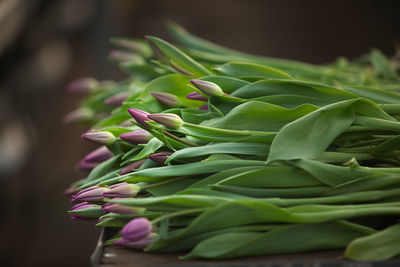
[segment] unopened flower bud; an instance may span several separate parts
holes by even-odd
[[[137,214],[144,211],[146,209],[134,207],[120,204],[114,203],[107,203],[102,206],[102,210],[105,212],[111,213],[122,214]]]
[[[138,160],[140,161],[135,161],[131,163],[124,167],[120,173],[120,175],[122,175],[133,172],[136,168],[137,169],[143,164],[144,160]]]
[[[149,121],[148,117],[146,117],[150,114],[146,112],[141,110],[135,109],[128,109],[128,111],[133,118],[134,118],[136,122],[143,126],[146,126],[147,128],[147,123],[146,125],[145,121]]]
[[[209,96],[220,96],[224,95],[224,93],[220,87],[216,84],[212,82],[205,81],[194,79],[189,81],[197,88],[204,93]]]
[[[151,95],[159,101],[159,102],[167,107],[173,108],[176,107],[181,107],[182,105],[182,104],[178,97],[172,94],[161,92],[150,92]]]
[[[208,104],[204,104],[206,105],[199,106],[198,109],[201,110],[208,110],[209,108]]]
[[[167,158],[173,153],[169,152],[159,152],[161,153],[156,153],[149,156],[147,157],[154,161],[162,165],[164,165],[166,160],[167,160]]]
[[[124,140],[132,144],[136,145],[140,144],[144,144],[148,142],[151,138],[152,136],[148,131],[144,130],[139,130],[135,131],[122,134],[119,137]]]
[[[154,242],[158,235],[155,233],[151,233],[144,238],[137,240],[134,241],[121,238],[113,242],[112,245],[120,247],[130,248],[137,249],[141,249],[141,250],[145,248]]]
[[[104,103],[109,106],[112,106],[117,107],[121,106],[126,99],[130,96],[130,93],[128,92],[122,92],[117,94],[116,94],[106,99],[105,99]]]
[[[69,212],[70,214],[70,218],[74,220],[94,220],[104,214],[104,213],[101,209],[101,205],[91,204],[87,203],[89,202],[83,202],[77,204],[73,206]]]
[[[184,122],[178,115],[171,113],[154,113],[156,114],[152,114],[148,115],[148,118],[157,122],[169,128],[173,129],[177,129],[183,126]]]
[[[95,202],[102,201],[104,197],[103,198],[103,193],[109,190],[108,188],[104,187],[97,186],[93,186],[83,190],[72,196],[72,198],[71,202],[86,201],[91,201]]]
[[[81,160],[76,166],[77,169],[82,170],[90,171],[91,170],[100,164],[98,163],[91,163],[84,161],[86,160]]]
[[[102,131],[98,132],[92,132],[84,133],[82,136],[82,138],[93,142],[99,144],[105,145],[109,145],[115,142],[116,140],[115,136],[111,133],[107,131]]]
[[[82,160],[88,163],[99,163],[104,161],[112,157],[113,155],[107,148],[106,146],[102,146],[87,154]]]
[[[104,192],[103,193],[103,197],[112,198],[114,197],[125,198],[136,196],[139,191],[140,193],[140,189],[141,189],[138,185],[134,184],[130,184],[125,182],[117,184],[116,184],[110,187],[110,189]]]
[[[141,217],[143,218],[136,218],[127,223],[121,230],[122,236],[125,240],[129,240],[134,241],[139,240],[149,235],[152,231],[152,226],[150,222],[147,218]]]
[[[207,101],[208,99],[208,98],[196,92],[192,92],[194,93],[191,93],[187,95],[186,96],[187,99],[201,101]]]

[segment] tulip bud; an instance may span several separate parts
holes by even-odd
[[[112,245],[121,247],[137,249],[143,249],[152,244],[157,237],[158,235],[155,233],[150,233],[150,234],[143,238],[138,240],[133,241],[122,238],[119,239],[113,242]]]
[[[130,143],[135,145],[147,143],[151,138],[152,136],[148,131],[144,130],[139,130],[135,131],[122,134],[119,137],[124,140]]]
[[[182,104],[178,97],[172,94],[161,92],[150,92],[151,95],[159,101],[159,102],[167,107],[173,108],[176,107],[181,107],[182,105]]]
[[[83,159],[83,161],[87,163],[99,163],[104,161],[112,157],[113,155],[107,148],[106,146],[102,146],[87,154]]]
[[[125,182],[121,183],[119,183],[112,186],[111,186],[109,190],[103,192],[103,197],[112,198],[114,197],[125,198],[136,196],[139,191],[140,193],[140,189],[141,189],[138,185],[134,184],[130,184]]]
[[[167,158],[173,153],[169,152],[159,152],[161,153],[156,153],[149,156],[147,157],[154,161],[162,165],[164,165],[166,160],[167,160]]]
[[[156,114],[152,114],[148,115],[148,118],[157,122],[169,128],[173,129],[177,129],[183,126],[184,122],[178,115],[171,113],[154,113]]]
[[[106,145],[110,145],[116,141],[116,140],[115,136],[111,133],[107,131],[102,131],[98,132],[92,132],[84,133],[82,136],[82,138],[93,142],[99,144]]]
[[[89,171],[93,169],[94,168],[100,164],[98,163],[90,163],[83,160],[82,160],[76,165],[76,169],[77,168],[81,170],[85,170]]]
[[[152,231],[152,226],[148,219],[143,217],[139,218],[136,218],[127,223],[122,229],[121,231],[123,239],[128,240],[134,241],[139,240],[149,235]]]
[[[187,99],[193,100],[204,101],[208,101],[208,98],[196,92],[192,92],[194,93],[191,93],[187,95],[186,96]]]
[[[148,117],[146,117],[150,114],[146,112],[141,110],[135,109],[128,109],[128,111],[133,118],[134,118],[136,122],[143,126],[146,126],[147,128],[147,123],[146,125],[145,121],[149,121]]]
[[[138,160],[140,161],[135,161],[131,163],[124,167],[122,171],[121,170],[120,175],[122,175],[132,172],[134,170],[139,168],[144,162],[144,160]]]
[[[102,210],[105,212],[111,213],[122,214],[137,214],[144,211],[146,209],[141,208],[133,207],[125,205],[114,203],[107,203],[102,206]]]
[[[114,95],[106,99],[105,99],[104,103],[109,106],[112,106],[117,107],[121,106],[126,99],[130,96],[130,93],[128,92],[123,92]]]
[[[71,202],[86,201],[96,201],[94,202],[102,201],[104,197],[103,196],[102,194],[106,191],[110,190],[109,189],[105,187],[96,186],[92,186],[83,190],[72,196],[72,198]]]
[[[204,93],[209,96],[220,96],[224,95],[224,93],[220,87],[216,84],[211,82],[194,79],[189,81],[197,88]]]
[[[101,205],[91,204],[87,203],[89,202],[83,202],[77,204],[73,206],[69,212],[70,214],[70,218],[74,220],[94,220],[104,214],[104,213],[101,209]]]
[[[198,109],[201,110],[208,110],[209,109],[208,104],[204,104],[206,105],[199,106]]]
[[[78,188],[75,186],[71,187],[70,187],[66,189],[63,193],[64,196],[72,196],[72,195],[77,193],[78,192]]]
[[[82,122],[85,121],[92,119],[94,115],[93,111],[87,108],[79,108],[69,113],[64,116],[63,121],[65,124]]]
[[[98,87],[98,82],[96,79],[88,77],[84,78],[82,78],[71,82],[66,85],[66,89],[68,92],[77,93],[88,93],[94,90]]]

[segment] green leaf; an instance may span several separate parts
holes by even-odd
[[[396,224],[383,230],[377,232],[370,235],[358,238],[352,241],[347,247],[345,254],[346,258],[358,261],[380,261],[389,259],[399,254],[400,254],[400,224]]]
[[[253,77],[261,77],[260,79],[270,78],[283,79],[293,79],[289,74],[277,69],[257,64],[244,62],[230,62],[216,68],[217,70],[225,75],[231,76],[236,78]]]

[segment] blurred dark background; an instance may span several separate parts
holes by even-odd
[[[100,231],[91,224],[70,221],[66,212],[70,207],[69,199],[62,196],[62,192],[69,184],[86,175],[73,168],[79,159],[95,147],[79,138],[86,127],[62,124],[62,117],[77,106],[82,96],[68,95],[63,87],[70,80],[89,75],[101,79],[121,79],[126,76],[106,60],[111,47],[108,41],[111,36],[142,37],[147,34],[154,35],[170,40],[163,24],[168,19],[176,21],[193,33],[225,46],[256,54],[300,60],[318,64],[332,61],[338,56],[354,58],[374,47],[389,55],[394,54],[394,43],[400,39],[400,0],[319,1],[315,0],[299,1],[264,1],[204,0],[200,1],[130,0],[101,1],[89,0],[1,0],[0,5],[0,198],[3,207],[0,217],[1,245],[0,249],[2,266],[90,266],[89,258],[95,247]]]

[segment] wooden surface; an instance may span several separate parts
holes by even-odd
[[[212,261],[201,260],[193,261],[187,261],[179,260],[178,257],[185,254],[154,254],[141,252],[136,250],[119,248],[110,246],[103,247],[102,243],[104,239],[104,232],[99,241],[96,249],[92,256],[92,265],[104,267],[124,267],[128,266],[139,267],[170,267],[174,266],[185,267],[272,267],[400,267],[400,258],[383,262],[355,262],[342,259],[343,251],[326,251],[298,254],[278,255],[258,257],[242,258],[228,260]]]

